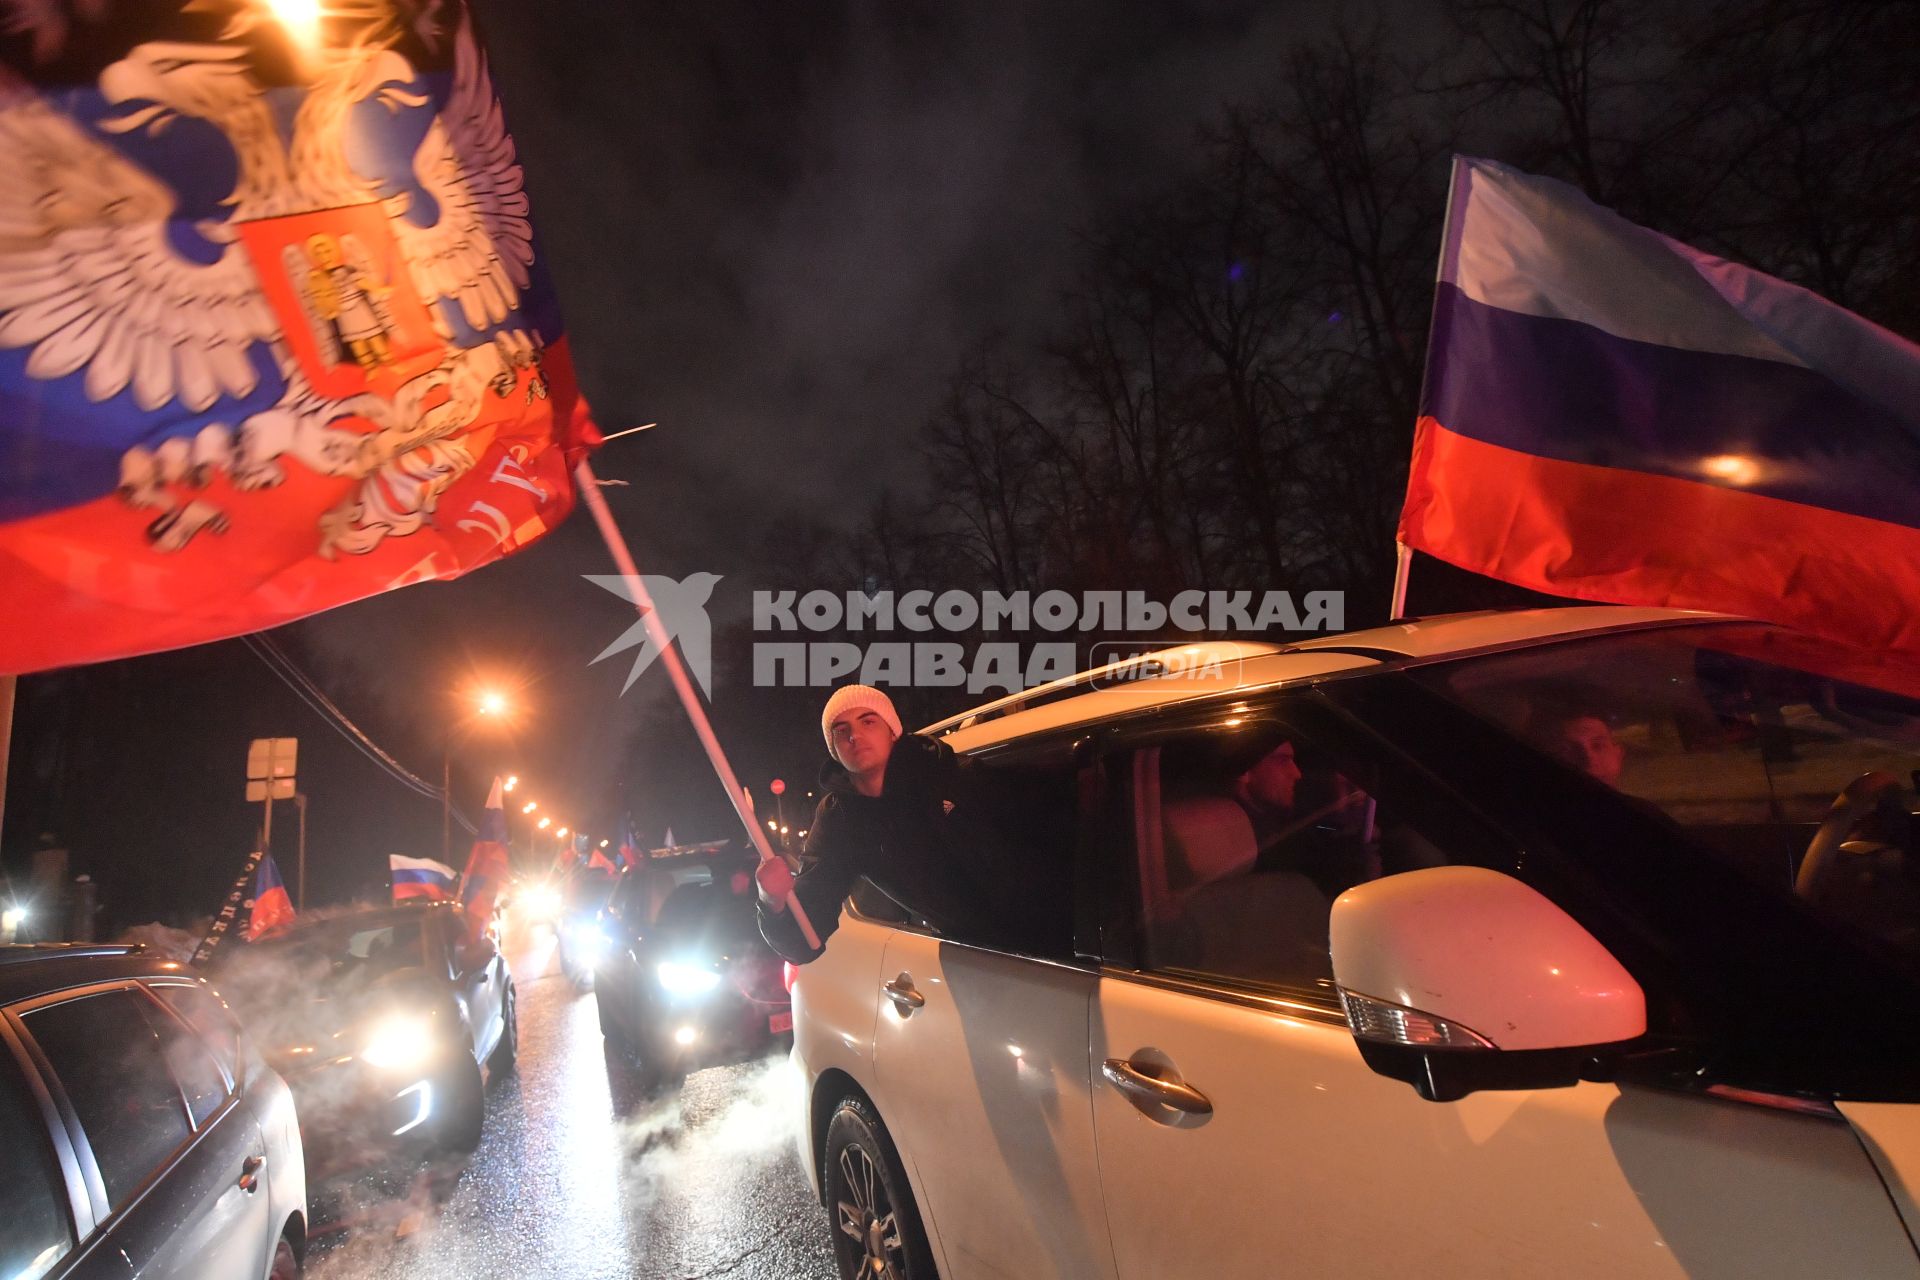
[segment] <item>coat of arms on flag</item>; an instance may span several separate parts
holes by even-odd
[[[538,538],[569,512],[569,456],[592,438],[532,233],[520,164],[464,5],[334,7],[300,30],[257,0],[173,0],[78,24],[50,5],[20,10],[12,29],[34,40],[0,69],[0,461],[0,595],[43,624],[0,635],[0,672],[20,672],[183,645],[260,629],[409,582],[456,576]]]

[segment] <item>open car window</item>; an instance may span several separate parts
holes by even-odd
[[[1914,857],[1915,770],[1920,770],[1920,670],[1756,623],[1635,631],[1418,668],[1415,678],[1562,767],[1586,788],[1670,822],[1711,854],[1775,893],[1796,897],[1826,917],[1913,954],[1920,952],[1920,860]],[[1815,864],[1808,884],[1809,851],[1825,849]]]
[[[1120,869],[1133,883],[1125,960],[1146,971],[1282,989],[1335,1003],[1328,933],[1333,901],[1344,891],[1387,875],[1457,862],[1506,865],[1508,849],[1456,815],[1438,813],[1432,793],[1414,786],[1400,769],[1385,767],[1377,743],[1285,713],[1244,708],[1187,727],[1154,731],[1126,742],[1105,758],[1120,810],[1107,829]]]

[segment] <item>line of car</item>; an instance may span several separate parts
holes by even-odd
[[[974,763],[1058,803],[1033,810],[1032,852],[1072,863],[1071,951],[1022,955],[939,934],[863,883],[824,954],[793,980],[752,931],[751,876],[723,858],[655,859],[607,885],[600,905],[561,924],[575,976],[592,981],[609,1050],[661,1079],[792,1036],[803,1164],[822,1200],[842,1275],[880,1280],[1022,1276],[1125,1280],[1306,1274],[1920,1275],[1920,708],[1920,674],[1777,628],[1671,610],[1572,609],[1440,619],[1286,647],[1193,645],[1138,679],[1111,669],[1014,696],[929,728]],[[476,1139],[487,1077],[511,1066],[516,1038],[511,974],[444,905],[315,924],[277,944],[311,997],[293,1009],[286,979],[218,981],[267,1028],[259,1049],[198,977],[121,948],[0,950],[0,1132],[16,1168],[0,1189],[0,1275],[292,1275],[308,1232],[300,1108],[341,1107],[355,1140],[464,1146]],[[1600,776],[1541,736],[1567,718],[1605,721],[1627,763]],[[1248,799],[1244,779],[1284,750],[1292,821],[1276,823]]]
[[[9,1154],[9,1176],[0,1182],[0,1275],[21,1280],[126,1277],[292,1277],[302,1269],[310,1229],[308,1185],[371,1164],[478,1146],[488,1083],[513,1067],[517,1034],[512,976],[490,935],[469,931],[463,908],[447,902],[354,911],[309,922],[272,939],[224,951],[208,979],[139,947],[50,944],[0,948],[0,1144]]]

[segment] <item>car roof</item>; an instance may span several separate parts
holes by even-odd
[[[1454,614],[1281,645],[1242,641],[1207,641],[1161,649],[1019,692],[926,727],[920,732],[941,737],[958,752],[973,752],[1032,735],[1216,695],[1225,695],[1367,669],[1618,631],[1738,620],[1726,615],[1680,610],[1614,606],[1580,606]]]
[[[0,945],[0,1003],[8,1004],[75,987],[130,978],[197,977],[187,966],[137,945],[55,944]]]

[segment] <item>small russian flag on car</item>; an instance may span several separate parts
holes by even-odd
[[[434,860],[391,855],[389,859],[393,901],[398,902],[417,899],[436,900],[453,900],[456,874],[449,866]]]

